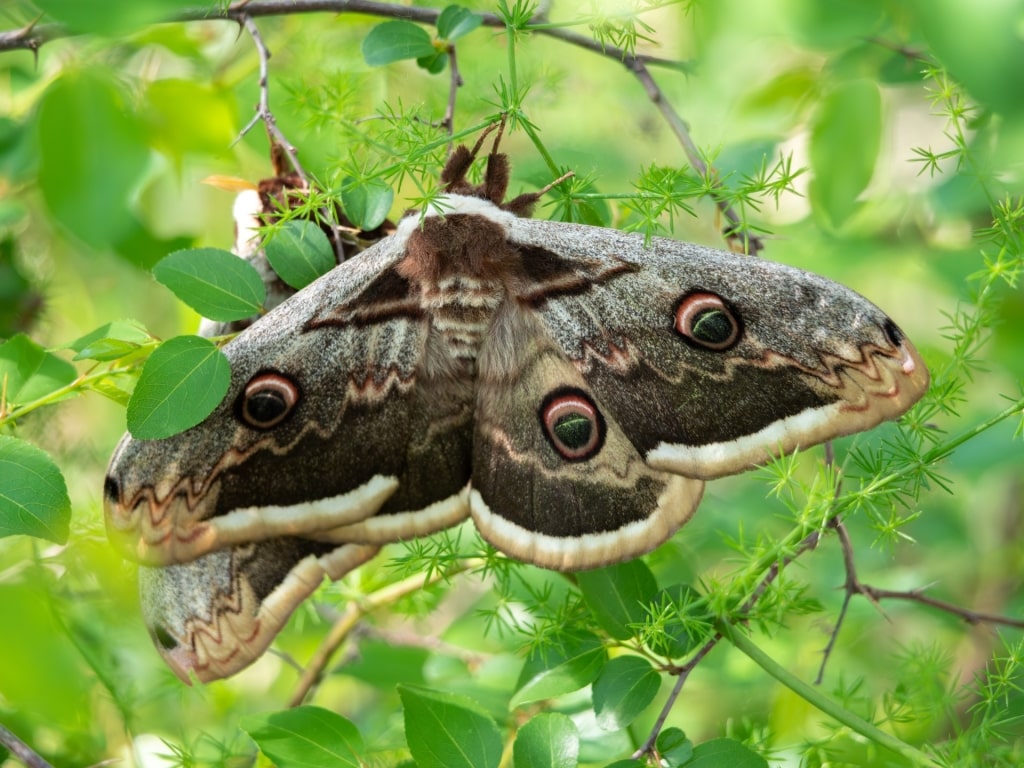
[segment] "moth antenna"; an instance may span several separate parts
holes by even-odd
[[[466,184],[466,175],[475,157],[475,153],[470,151],[465,145],[458,145],[450,156],[441,173],[441,178],[445,191],[452,192],[456,186]]]
[[[506,125],[506,115],[502,114],[501,120],[497,125],[497,133],[492,144],[491,156],[498,155],[498,148],[502,139]],[[481,138],[481,142],[487,135],[486,132]]]
[[[499,123],[494,123],[486,127],[481,133],[471,152],[471,156],[475,159],[479,153],[483,143],[486,139],[494,130],[499,129],[499,140],[504,128],[504,116]],[[492,155],[494,151],[492,147]]]
[[[569,171],[536,192],[525,193],[520,195],[500,207],[522,217],[529,217],[535,205],[543,195],[550,191],[554,187],[575,175],[573,171]]]
[[[544,195],[552,189],[567,180],[575,176],[574,171],[569,171],[558,178],[546,185],[535,194],[539,197]]]
[[[463,193],[470,188],[466,178],[470,167],[478,155],[485,140],[494,130],[504,125],[504,120],[498,124],[492,124],[486,127],[471,150],[461,144],[454,149],[446,162],[441,174],[441,180],[446,192],[459,192],[458,188],[465,188],[459,193]]]
[[[510,167],[508,157],[503,154],[493,152],[488,156],[483,187],[483,195],[496,205],[501,205],[507,191],[510,179]]]

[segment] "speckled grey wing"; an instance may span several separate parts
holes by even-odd
[[[265,652],[299,604],[316,590],[326,576],[336,580],[375,555],[377,547],[347,544],[338,546],[292,538],[280,538],[220,550],[183,564],[140,569],[139,578],[142,613],[154,644],[172,671],[188,685],[193,677],[203,682],[228,677],[249,665]]]
[[[224,348],[233,372],[227,397],[201,425],[165,440],[137,441],[126,435],[112,458],[105,489],[108,535],[127,555],[150,565],[187,561],[210,551],[240,543],[291,535],[328,535],[328,531],[356,525],[331,540],[382,541],[410,537],[450,525],[466,517],[471,444],[472,388],[455,388],[417,377],[429,326],[409,286],[393,268],[405,253],[402,242],[390,237],[324,276],[248,328]]]
[[[853,291],[821,277],[781,265],[657,237],[646,245],[640,236],[575,225],[517,219],[510,235],[527,260],[539,260],[525,272],[538,276],[496,322],[496,333],[482,352],[474,450],[472,512],[484,538],[520,558],[557,568],[589,568],[635,556],[658,545],[691,516],[700,498],[700,480],[742,471],[783,453],[871,427],[906,411],[927,389],[928,373],[915,349],[886,315]]]

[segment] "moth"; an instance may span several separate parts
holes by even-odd
[[[928,372],[916,349],[888,316],[857,293],[824,278],[789,267],[668,239],[527,218],[540,193],[504,200],[509,178],[508,159],[493,148],[479,186],[466,179],[483,138],[474,148],[458,147],[442,172],[444,194],[425,212],[404,217],[393,235],[336,268],[264,316],[225,347],[233,371],[228,397],[201,425],[164,441],[121,440],[104,483],[108,535],[123,553],[151,567],[180,563],[179,575],[215,562],[223,577],[238,572],[245,547],[272,552],[283,537],[324,545],[375,545],[432,533],[471,516],[484,539],[510,556],[551,569],[587,569],[638,556],[661,544],[694,514],[706,480],[743,471],[787,452],[865,429],[903,414],[928,388]]]

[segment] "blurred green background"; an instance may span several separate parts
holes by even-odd
[[[981,344],[971,365],[949,375],[964,384],[956,414],[939,413],[933,426],[952,435],[970,429],[1018,399],[1024,368],[1024,299],[1015,281],[1021,263],[1018,223],[1024,138],[1024,3],[1007,1],[696,0],[645,9],[638,51],[686,64],[686,71],[650,66],[665,99],[679,114],[730,190],[782,156],[792,160],[793,189],[743,209],[751,223],[768,231],[763,257],[816,271],[856,289],[889,312],[921,350],[934,374],[955,362],[955,326],[978,314]],[[234,141],[258,100],[258,61],[252,42],[230,21],[155,23],[189,4],[151,0],[83,4],[74,0],[13,1],[0,8],[0,28],[16,31],[42,15],[72,30],[38,49],[0,51],[0,338],[21,332],[56,348],[111,320],[134,317],[161,338],[194,331],[199,322],[145,271],[177,247],[232,244],[231,194],[199,182],[214,173],[256,180],[271,175],[262,128]],[[124,408],[93,393],[32,415],[16,431],[54,456],[67,479],[74,512],[65,547],[19,536],[0,540],[0,720],[56,764],[86,766],[114,757],[136,765],[249,764],[255,751],[237,723],[246,714],[283,708],[298,676],[279,656],[269,655],[229,682],[183,688],[153,651],[138,610],[133,567],[114,556],[103,534],[101,491],[105,464],[124,427]],[[951,492],[932,486],[905,515],[919,515],[889,538],[867,514],[849,518],[861,578],[880,587],[914,589],[981,611],[1021,616],[1022,447],[1009,420],[963,445],[940,467]],[[314,700],[354,720],[381,766],[404,757],[397,681],[468,692],[503,722],[525,639],[486,632],[478,610],[497,601],[486,582],[464,576],[376,614],[350,662],[327,679]],[[380,19],[349,13],[285,14],[256,20],[271,52],[271,107],[307,169],[328,184],[371,162],[352,130],[372,133],[374,115],[387,110],[439,120],[448,98],[448,72],[433,76],[409,62],[371,69],[360,55],[360,42]],[[976,626],[909,602],[886,602],[883,613],[855,599],[822,684],[856,711],[878,715],[891,701],[912,701],[895,731],[916,745],[955,738],[981,699],[960,688],[1019,645],[1019,630]],[[635,77],[614,58],[534,33],[516,44],[517,78],[529,87],[521,106],[552,157],[609,196],[610,224],[637,222],[628,197],[645,168],[687,166],[681,146]],[[824,765],[809,742],[831,738],[834,765],[895,765],[856,738],[821,725],[824,717],[724,644],[697,667],[669,720],[697,742],[727,734],[767,749],[774,765]],[[764,472],[711,483],[695,520],[646,560],[662,583],[708,583],[733,571],[740,559],[730,540],[784,535],[793,525]],[[800,677],[813,678],[842,600],[843,561],[834,536],[793,565],[791,576],[822,610],[785,616],[783,629],[757,641]],[[496,112],[498,84],[509,81],[508,39],[502,30],[483,27],[457,42],[462,75],[454,124],[459,131]],[[346,597],[398,578],[383,557],[299,612],[277,646],[301,662],[310,657]],[[658,716],[655,705],[628,732],[604,734],[591,722],[583,694],[555,706],[578,715],[587,765],[626,755]],[[661,225],[679,238],[722,247],[720,214],[706,198]],[[549,17],[589,36],[601,20],[614,27],[634,5],[611,1],[583,6],[555,2]],[[538,188],[553,176],[521,131],[502,144],[513,160],[513,193]],[[1001,699],[1005,763],[981,746],[961,764],[1015,764],[1020,700]],[[838,444],[877,445],[895,430],[889,426]],[[820,459],[820,448],[804,457],[797,476],[811,482]],[[560,576],[524,568],[530,580],[567,589]],[[398,192],[392,217],[400,216],[416,188],[409,182]],[[1007,213],[1000,239],[984,236],[1001,205]],[[438,649],[399,642],[410,636],[439,638]]]

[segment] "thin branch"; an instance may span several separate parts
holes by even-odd
[[[302,181],[307,193],[311,187],[310,180],[299,160],[294,146],[280,129],[270,107],[269,70],[269,61],[272,56],[251,16],[243,12],[238,15],[236,20],[247,31],[257,51],[259,66],[259,102],[253,117],[240,132],[239,139],[247,134],[256,123],[262,121],[268,133],[272,147],[278,147],[288,160],[294,171]],[[330,239],[337,264],[345,260],[344,245],[334,208],[325,206],[318,209],[321,218],[330,228]]]
[[[309,188],[309,179],[298,158],[294,147],[277,125],[276,120],[270,108],[269,85],[269,60],[272,56],[252,18],[243,12],[237,19],[250,36],[257,51],[259,64],[259,102],[254,116],[240,132],[239,138],[245,136],[257,122],[263,122],[274,143],[281,148],[295,172]]]
[[[454,131],[454,117],[456,105],[456,99],[458,90],[463,84],[463,80],[459,71],[457,63],[456,47],[450,44],[447,51],[450,69],[450,77],[449,96],[444,116],[442,121],[442,125],[449,136],[452,136]],[[453,150],[449,144],[449,155]]]
[[[695,654],[684,666],[670,668],[669,672],[679,676],[645,742],[632,756],[635,760],[646,754],[656,757],[654,746],[662,727],[682,690],[684,684],[689,675],[697,665],[723,638],[722,632],[716,632]],[[774,562],[769,568],[755,590],[751,594],[740,609],[738,615],[747,615],[770,585],[777,579],[783,568],[806,552],[815,549],[820,539],[820,533],[814,530],[800,542],[792,554]]]
[[[682,72],[692,72],[692,67],[685,62],[643,54],[632,54],[622,48],[601,42],[566,28],[546,24],[543,16],[537,16],[537,26],[526,26],[525,31],[559,40],[619,62],[641,82],[649,98],[659,110],[680,143],[690,166],[702,177],[713,178],[714,174],[704,161],[690,135],[688,125],[671,106],[649,71],[648,66],[657,66]],[[405,20],[435,26],[440,14],[439,9],[403,6],[371,0],[255,0],[248,2],[243,0],[223,8],[200,8],[188,9],[169,18],[169,22],[220,20],[231,20],[244,25],[252,35],[251,19],[255,17],[325,12],[351,13]],[[716,205],[728,222],[724,232],[726,238],[737,243],[747,254],[756,255],[764,248],[763,240],[745,227],[740,216],[728,201],[712,194]],[[22,48],[37,50],[44,42],[68,35],[68,31],[57,25],[43,25],[32,30],[19,30],[0,34],[0,51]],[[504,22],[497,14],[481,13],[484,27],[504,28]],[[455,65],[455,58],[453,50],[451,54],[453,84],[458,74]],[[451,95],[446,120],[454,113],[454,95]],[[271,121],[267,127],[287,146]],[[261,55],[261,83],[265,75],[265,60]],[[256,45],[265,53],[265,48],[260,40]],[[251,121],[242,134],[252,127],[255,121]],[[721,183],[714,181],[713,186],[718,187]]]
[[[44,759],[16,735],[2,724],[0,724],[0,741],[10,752],[16,758],[28,768],[52,768],[51,764]]]
[[[400,598],[464,571],[478,567],[483,563],[478,559],[466,559],[459,562],[450,569],[426,574],[417,574],[378,590],[360,600],[349,602],[342,614],[336,621],[304,671],[287,706],[294,707],[301,705],[314,687],[321,679],[331,659],[362,618],[380,608],[392,604]]]
[[[661,731],[668,716],[675,704],[689,675],[723,637],[720,633],[715,633],[695,654],[687,664],[674,670],[673,673],[678,675],[676,682],[665,703],[646,740],[631,756],[633,760],[638,760],[646,754],[656,757],[655,752],[655,746],[657,738]]]

